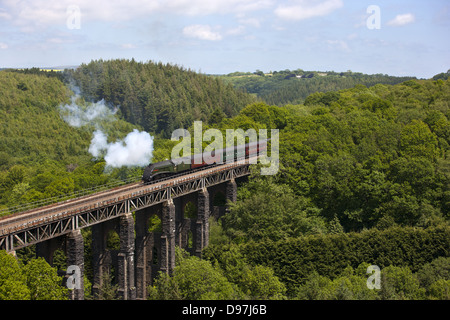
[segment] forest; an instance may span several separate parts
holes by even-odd
[[[364,85],[368,87],[378,84],[395,84],[414,79],[416,77],[398,77],[380,74],[369,75],[349,70],[345,72],[340,72],[328,71],[324,72],[316,71],[306,71],[301,69],[291,70],[288,69],[279,71],[271,71],[266,74],[259,70],[253,73],[247,72],[237,72],[226,75],[220,75],[219,77],[228,83],[232,83],[234,87],[250,93],[268,103],[280,106],[287,104],[301,104],[311,94],[319,91],[322,92],[334,91],[351,88],[358,84]]]
[[[105,162],[101,159],[95,159],[88,151],[92,133],[97,125],[101,126],[111,139],[123,138],[125,134],[137,127],[114,116],[114,121],[106,119],[98,123],[78,128],[70,125],[63,120],[59,107],[69,102],[73,92],[60,80],[43,72],[43,74],[2,71],[0,75],[0,118],[2,137],[0,141],[0,216],[7,213],[5,209],[35,202],[59,199],[105,184],[139,175],[135,169],[122,168],[113,170],[109,173],[105,174]]]
[[[116,168],[108,171],[102,158],[93,158],[88,149],[94,131],[100,124],[111,141],[122,138],[133,129],[146,130],[155,135],[153,162],[169,157],[173,144],[166,135],[179,126],[192,129],[192,120],[205,120],[203,129],[276,128],[280,130],[280,170],[275,176],[260,176],[258,168],[238,189],[238,201],[230,205],[230,211],[218,221],[211,221],[211,238],[201,260],[178,249],[174,276],[160,274],[148,290],[150,299],[246,299],[393,300],[450,299],[450,159],[450,82],[444,73],[433,79],[389,79],[395,83],[346,83],[350,87],[326,90],[319,86],[300,93],[298,98],[270,102],[235,88],[217,76],[200,75],[176,66],[120,60],[92,62],[58,76],[34,72],[0,71],[0,120],[2,127],[0,146],[0,210],[6,215],[13,206],[72,194],[104,185],[139,178],[143,168]],[[63,299],[65,294],[56,271],[41,259],[32,259],[33,249],[18,253],[19,260],[0,252],[0,299]],[[110,119],[80,127],[70,126],[61,116],[59,106],[70,103],[77,84],[80,89],[78,104],[86,107],[103,99],[109,104],[120,108]],[[381,268],[381,289],[369,289],[366,284],[370,264]],[[115,299],[114,287],[105,288],[102,297],[89,297],[89,277],[85,277],[85,291],[88,298]],[[286,79],[282,81],[308,81],[314,78]],[[55,288],[50,293],[38,288]]]
[[[321,299],[411,299],[449,299],[450,196],[449,153],[450,124],[449,119],[450,81],[434,80],[409,80],[397,85],[375,85],[369,88],[363,85],[335,92],[317,92],[307,97],[302,105],[272,106],[262,102],[246,106],[236,117],[223,119],[216,127],[223,130],[227,128],[280,128],[280,171],[275,176],[261,176],[257,169],[246,184],[238,188],[238,200],[212,230],[213,237],[204,254],[213,267],[218,267],[232,284],[237,285],[237,292],[254,298]],[[366,269],[371,264],[381,268],[381,289],[368,290]],[[167,291],[167,281],[177,281],[176,277],[168,280],[163,275],[156,289],[173,298],[182,293]],[[268,275],[254,275],[261,287],[248,285],[247,272],[263,272],[265,267]]]
[[[79,87],[83,96],[90,101],[98,101],[104,99],[116,106],[120,106],[120,115],[122,119],[133,124],[141,126],[146,131],[159,134],[168,139],[174,129],[190,127],[195,119],[209,124],[215,112],[230,117],[237,115],[238,111],[245,105],[255,101],[251,96],[217,79],[203,75],[176,65],[157,63],[143,63],[132,60],[97,60],[82,65],[74,71],[66,70],[66,77],[73,79],[74,84]]]

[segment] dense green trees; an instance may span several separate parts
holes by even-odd
[[[203,129],[280,129],[280,169],[276,176],[259,176],[258,169],[238,191],[238,202],[230,205],[230,212],[217,223],[212,223],[210,247],[204,252],[205,261],[179,253],[174,276],[160,275],[150,290],[150,298],[215,299],[285,299],[449,299],[449,266],[448,261],[450,205],[450,81],[443,77],[433,80],[411,80],[395,85],[380,84],[383,80],[397,82],[398,78],[360,76],[349,73],[324,76],[306,72],[307,78],[298,79],[287,73],[274,73],[272,80],[283,82],[317,81],[315,89],[288,90],[292,97],[280,91],[279,103],[284,99],[304,104],[277,106],[257,101],[218,80],[174,66],[122,60],[92,62],[66,74],[74,78],[87,99],[96,101],[102,99],[121,108],[113,120],[100,124],[110,138],[121,138],[135,128],[143,128],[166,137],[176,127],[189,127],[194,120],[204,120]],[[93,159],[87,150],[95,125],[72,128],[62,120],[57,106],[70,102],[71,92],[58,77],[42,75],[38,72],[24,73],[1,71],[0,76],[0,120],[2,135],[0,142],[0,209],[16,205],[79,192],[111,182],[139,176],[143,168],[106,170],[103,159]],[[13,263],[8,255],[0,259],[0,297],[6,298],[6,292],[19,299],[59,298],[61,293],[38,291],[34,289],[57,280],[41,259],[23,266]],[[369,290],[365,284],[367,264],[375,264],[382,268],[381,290]],[[169,158],[175,142],[164,139],[155,139],[154,162]],[[349,88],[344,90],[328,91],[338,88],[343,82]],[[38,269],[45,270],[46,276],[36,276]],[[78,102],[83,106],[89,105],[82,99]]]
[[[211,299],[215,300],[220,299],[232,299],[234,295],[234,291],[233,287],[219,269],[213,267],[208,261],[202,260],[196,257],[193,257],[177,248],[176,265],[173,278],[161,272],[153,287],[149,287],[149,296],[153,299],[179,299],[200,300]]]
[[[172,276],[162,273],[159,274],[153,285],[148,288],[149,295],[149,299],[186,299],[191,300],[246,299],[280,299],[284,297],[285,287],[273,273],[270,268],[261,266],[251,266],[246,263],[244,257],[238,251],[231,251],[222,254],[227,256],[221,259],[226,259],[226,263],[221,264],[199,259],[178,248],[176,249],[176,266]]]
[[[366,272],[368,264],[362,264],[355,270],[350,267],[346,268],[341,275],[333,279],[328,278],[320,275],[316,272],[311,273],[303,284],[298,287],[295,292],[295,299],[310,300],[420,300],[424,299],[437,300],[446,300],[450,299],[450,284],[447,276],[438,278],[430,286],[423,286],[420,281],[422,269],[415,274],[407,267],[400,267],[392,265],[381,270],[380,283],[380,289],[369,289],[367,285],[368,276]],[[432,262],[440,260],[449,261],[449,258],[438,258]],[[440,272],[448,272],[448,267],[439,269]]]
[[[243,233],[239,238],[254,237],[269,230],[261,227],[261,222],[278,231],[278,235],[269,233],[277,239],[284,228],[288,228],[291,236],[301,229],[298,220],[306,208],[320,214],[308,215],[308,222],[313,215],[329,224],[334,221],[346,231],[358,231],[375,226],[382,229],[393,225],[412,226],[429,226],[448,221],[450,182],[449,159],[450,123],[449,119],[450,83],[442,80],[412,81],[394,86],[376,85],[370,88],[360,85],[336,92],[316,93],[307,98],[304,105],[270,106],[264,103],[257,103],[247,106],[234,118],[222,120],[216,127],[223,130],[227,128],[280,128],[280,170],[274,177],[255,177],[254,182],[240,189],[241,199],[234,207],[230,215],[224,218],[229,228],[224,232]],[[296,221],[297,229],[289,227],[289,221]],[[253,224],[250,219],[262,219]],[[316,232],[324,229],[315,227]],[[236,228],[239,223],[243,229]]]
[[[117,168],[106,174],[104,161],[93,159],[88,149],[93,132],[98,125],[113,139],[122,138],[136,127],[116,117],[113,121],[105,121],[79,128],[72,127],[61,118],[59,106],[70,102],[70,97],[73,93],[61,81],[54,77],[48,77],[42,74],[26,74],[2,71],[0,75],[0,122],[1,128],[0,151],[0,209],[7,208],[51,198],[55,201],[59,197],[82,191],[117,180],[140,176],[140,170]],[[78,101],[83,105],[83,100]]]
[[[316,92],[325,93],[344,89],[351,88],[358,84],[361,84],[369,87],[378,84],[396,84],[414,78],[410,77],[395,77],[381,74],[369,75],[352,72],[326,72],[306,71],[300,69],[296,70],[288,70],[278,71],[265,75],[261,72],[253,74],[249,73],[233,73],[219,77],[231,83],[237,88],[245,90],[249,93],[253,94],[270,104],[281,105],[302,103],[307,97]]]
[[[280,159],[283,164],[278,177],[284,183],[288,183],[297,194],[309,196],[327,219],[338,217],[345,230],[359,230],[389,221],[403,225],[426,225],[447,216],[447,197],[449,182],[448,167],[448,138],[446,132],[450,126],[448,118],[449,82],[440,84],[434,81],[417,82],[417,91],[410,92],[410,85],[403,84],[390,87],[379,85],[369,88],[361,87],[340,91],[328,107],[321,100],[307,99],[311,104],[307,106],[292,106],[288,125],[281,135],[280,150]],[[370,101],[386,101],[383,108],[366,108]],[[421,101],[420,106],[412,107],[404,102],[414,95],[416,101]],[[435,125],[430,127],[427,123],[436,123],[439,118],[441,131]]]
[[[0,300],[21,300],[30,299],[30,291],[26,283],[26,277],[23,273],[16,259],[12,255],[8,255],[5,251],[0,251]]]
[[[225,117],[234,115],[253,99],[247,94],[238,91],[218,80],[177,66],[152,63],[138,63],[133,60],[117,60],[107,61],[99,60],[83,65],[76,70],[67,70],[63,73],[45,72],[35,69],[0,71],[0,119],[2,140],[0,138],[0,209],[37,201],[64,196],[111,182],[139,176],[142,170],[122,168],[111,170],[106,175],[104,162],[94,160],[88,150],[93,130],[100,128],[109,138],[109,142],[122,138],[134,129],[144,129],[152,133],[168,137],[175,128],[188,127],[195,120],[216,123]],[[104,99],[107,105],[119,108],[117,113],[104,121],[88,123],[84,127],[76,128],[63,121],[59,106],[71,103],[72,90],[78,91],[74,83],[79,86],[84,97],[88,100],[98,101]],[[158,138],[155,142],[154,160],[159,161],[171,156],[167,149],[174,144]],[[89,103],[78,97],[76,103],[81,109],[89,107]]]
[[[62,300],[68,298],[67,289],[62,286],[62,277],[59,277],[55,268],[50,267],[42,258],[38,259],[34,259],[25,265],[20,265],[14,256],[8,254],[4,251],[0,249],[0,300]]]
[[[280,168],[278,174],[272,177],[253,175],[238,191],[238,202],[230,207],[231,211],[221,219],[218,241],[206,249],[206,256],[226,266],[229,262],[221,258],[226,251],[237,251],[246,258],[247,264],[268,266],[288,288],[287,296],[302,299],[448,299],[448,266],[443,261],[448,261],[449,233],[448,197],[450,184],[449,157],[449,122],[450,81],[411,81],[393,86],[377,85],[370,88],[360,85],[336,92],[316,93],[309,96],[304,105],[270,106],[260,103],[244,108],[236,118],[223,120],[218,126],[238,127],[243,119],[255,128],[276,127],[268,110],[276,110],[283,124],[280,136]],[[368,290],[365,282],[368,276],[362,268],[374,263],[382,269],[382,288],[377,291]]]
[[[266,265],[271,267],[279,278],[292,290],[300,284],[313,272],[317,272],[322,276],[334,279],[348,266],[356,268],[362,263],[377,265],[382,269],[391,265],[410,268],[413,272],[417,272],[422,266],[440,257],[448,257],[447,249],[449,245],[449,227],[420,229],[395,227],[382,231],[375,229],[360,233],[346,233],[331,235],[313,235],[277,241],[266,240],[255,243],[244,244],[240,246],[242,253],[250,263]],[[209,250],[217,250],[213,248]]]
[[[240,276],[244,260],[246,266],[260,266],[268,268],[287,288],[286,296],[290,298],[303,299],[357,299],[381,299],[385,300],[400,299],[448,299],[450,275],[448,250],[450,235],[449,227],[421,229],[396,227],[383,231],[374,229],[360,233],[344,233],[332,235],[312,235],[273,241],[268,238],[262,241],[237,244],[232,243],[211,244],[205,251],[205,258],[218,264],[230,275]],[[377,265],[381,270],[380,281],[381,289],[371,289],[366,285],[369,278],[368,265]]]
[[[248,105],[236,117],[223,119],[214,127],[224,130],[228,128],[280,128],[280,170],[276,176],[259,176],[258,167],[238,191],[238,201],[230,206],[230,212],[217,224],[212,224],[210,245],[203,256],[221,269],[232,284],[239,284],[245,269],[264,268],[288,288],[282,296],[300,299],[448,299],[448,250],[449,244],[448,213],[449,174],[448,163],[450,82],[429,81],[411,81],[393,86],[377,85],[370,88],[360,85],[342,91],[311,94],[302,105],[270,106],[261,102]],[[370,290],[367,286],[367,268],[371,263],[381,268],[381,289]]]
[[[300,236],[306,234],[325,233],[327,229],[325,222],[320,216],[320,210],[309,202],[311,201],[304,197],[298,197],[294,193],[288,186],[275,184],[272,179],[263,179],[255,177],[250,183],[243,187],[239,192],[240,197],[236,203],[231,205],[231,212],[222,218],[223,225],[226,226],[226,233],[236,241],[245,242],[252,240],[256,241],[267,239],[277,240]]]
[[[120,114],[126,121],[139,125],[149,132],[161,134],[168,139],[174,129],[190,127],[195,119],[213,123],[218,121],[224,115],[229,117],[234,115],[247,104],[255,100],[250,95],[235,89],[230,85],[224,84],[221,80],[194,72],[175,65],[149,62],[143,63],[132,60],[112,60],[108,61],[96,60],[87,64],[83,64],[73,72],[67,70],[67,77],[75,79],[75,85],[80,87],[82,95],[90,100],[97,101],[104,99],[115,106],[120,106]]]

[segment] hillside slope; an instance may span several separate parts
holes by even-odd
[[[218,128],[280,128],[280,168],[275,176],[255,175],[254,181],[239,191],[248,198],[237,202],[233,210],[224,218],[230,233],[248,240],[281,239],[309,232],[327,232],[316,218],[322,218],[336,230],[357,231],[372,227],[383,228],[394,225],[411,226],[426,226],[450,220],[450,202],[450,80],[410,80],[398,85],[376,85],[369,88],[362,85],[335,92],[317,92],[307,97],[303,105],[290,105],[279,107],[259,103],[248,106],[235,118],[222,120]],[[296,223],[300,218],[305,219],[300,223]]]
[[[380,74],[370,75],[349,71],[340,73],[331,71],[324,72],[299,70],[292,70],[275,71],[270,74],[265,74],[261,72],[253,73],[234,73],[218,77],[225,81],[233,84],[235,88],[243,90],[255,95],[259,98],[270,104],[280,105],[301,103],[311,94],[318,91],[323,92],[334,91],[351,88],[358,84],[364,85],[368,87],[378,84],[396,84],[416,78],[410,77],[397,77]]]
[[[0,80],[0,209],[51,197],[55,197],[103,184],[119,176],[115,174],[105,175],[104,170],[105,164],[101,158],[97,160],[88,152],[95,126],[91,125],[76,127],[69,125],[62,117],[60,107],[71,103],[71,97],[73,93],[65,84],[56,78],[42,75],[0,71]],[[116,118],[112,121],[103,123],[102,127],[111,139],[121,138],[137,127]],[[77,101],[83,106],[83,100]]]
[[[132,60],[96,60],[87,64],[83,64],[73,72],[69,72],[68,76],[73,77],[76,85],[80,87],[82,95],[88,99],[95,101],[104,100],[116,106],[120,106],[120,113],[126,121],[142,126],[146,131],[159,134],[170,138],[173,129],[190,127],[194,120],[199,120],[209,123],[214,120],[214,115],[225,116],[234,116],[246,105],[254,101],[251,96],[226,84],[219,79],[197,73],[174,65],[149,62],[143,63]]]

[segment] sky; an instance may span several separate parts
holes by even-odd
[[[253,72],[259,69],[264,72],[301,69],[309,71],[347,71],[427,78],[450,69],[450,0],[285,0],[107,0],[0,0],[0,67],[24,68],[37,67],[75,66],[98,59],[113,59],[120,58],[169,63],[206,74],[228,74],[236,71]]]

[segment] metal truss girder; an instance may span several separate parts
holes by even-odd
[[[249,163],[226,168],[221,171],[217,171],[210,169],[200,172],[198,176],[193,176],[188,178],[182,177],[156,187],[152,186],[119,198],[112,198],[92,205],[79,208],[75,211],[67,211],[61,212],[40,218],[23,225],[19,230],[15,230],[2,234],[0,238],[0,249],[11,251],[66,234],[74,230],[83,228],[115,218],[130,212],[152,206],[169,200],[178,197],[240,177],[250,174]]]
[[[74,229],[73,224],[73,218],[67,218],[61,220],[55,221],[19,232],[12,234],[9,239],[5,239],[5,248],[2,247],[3,242],[0,240],[0,248],[9,251],[15,250],[62,235],[68,233]]]

